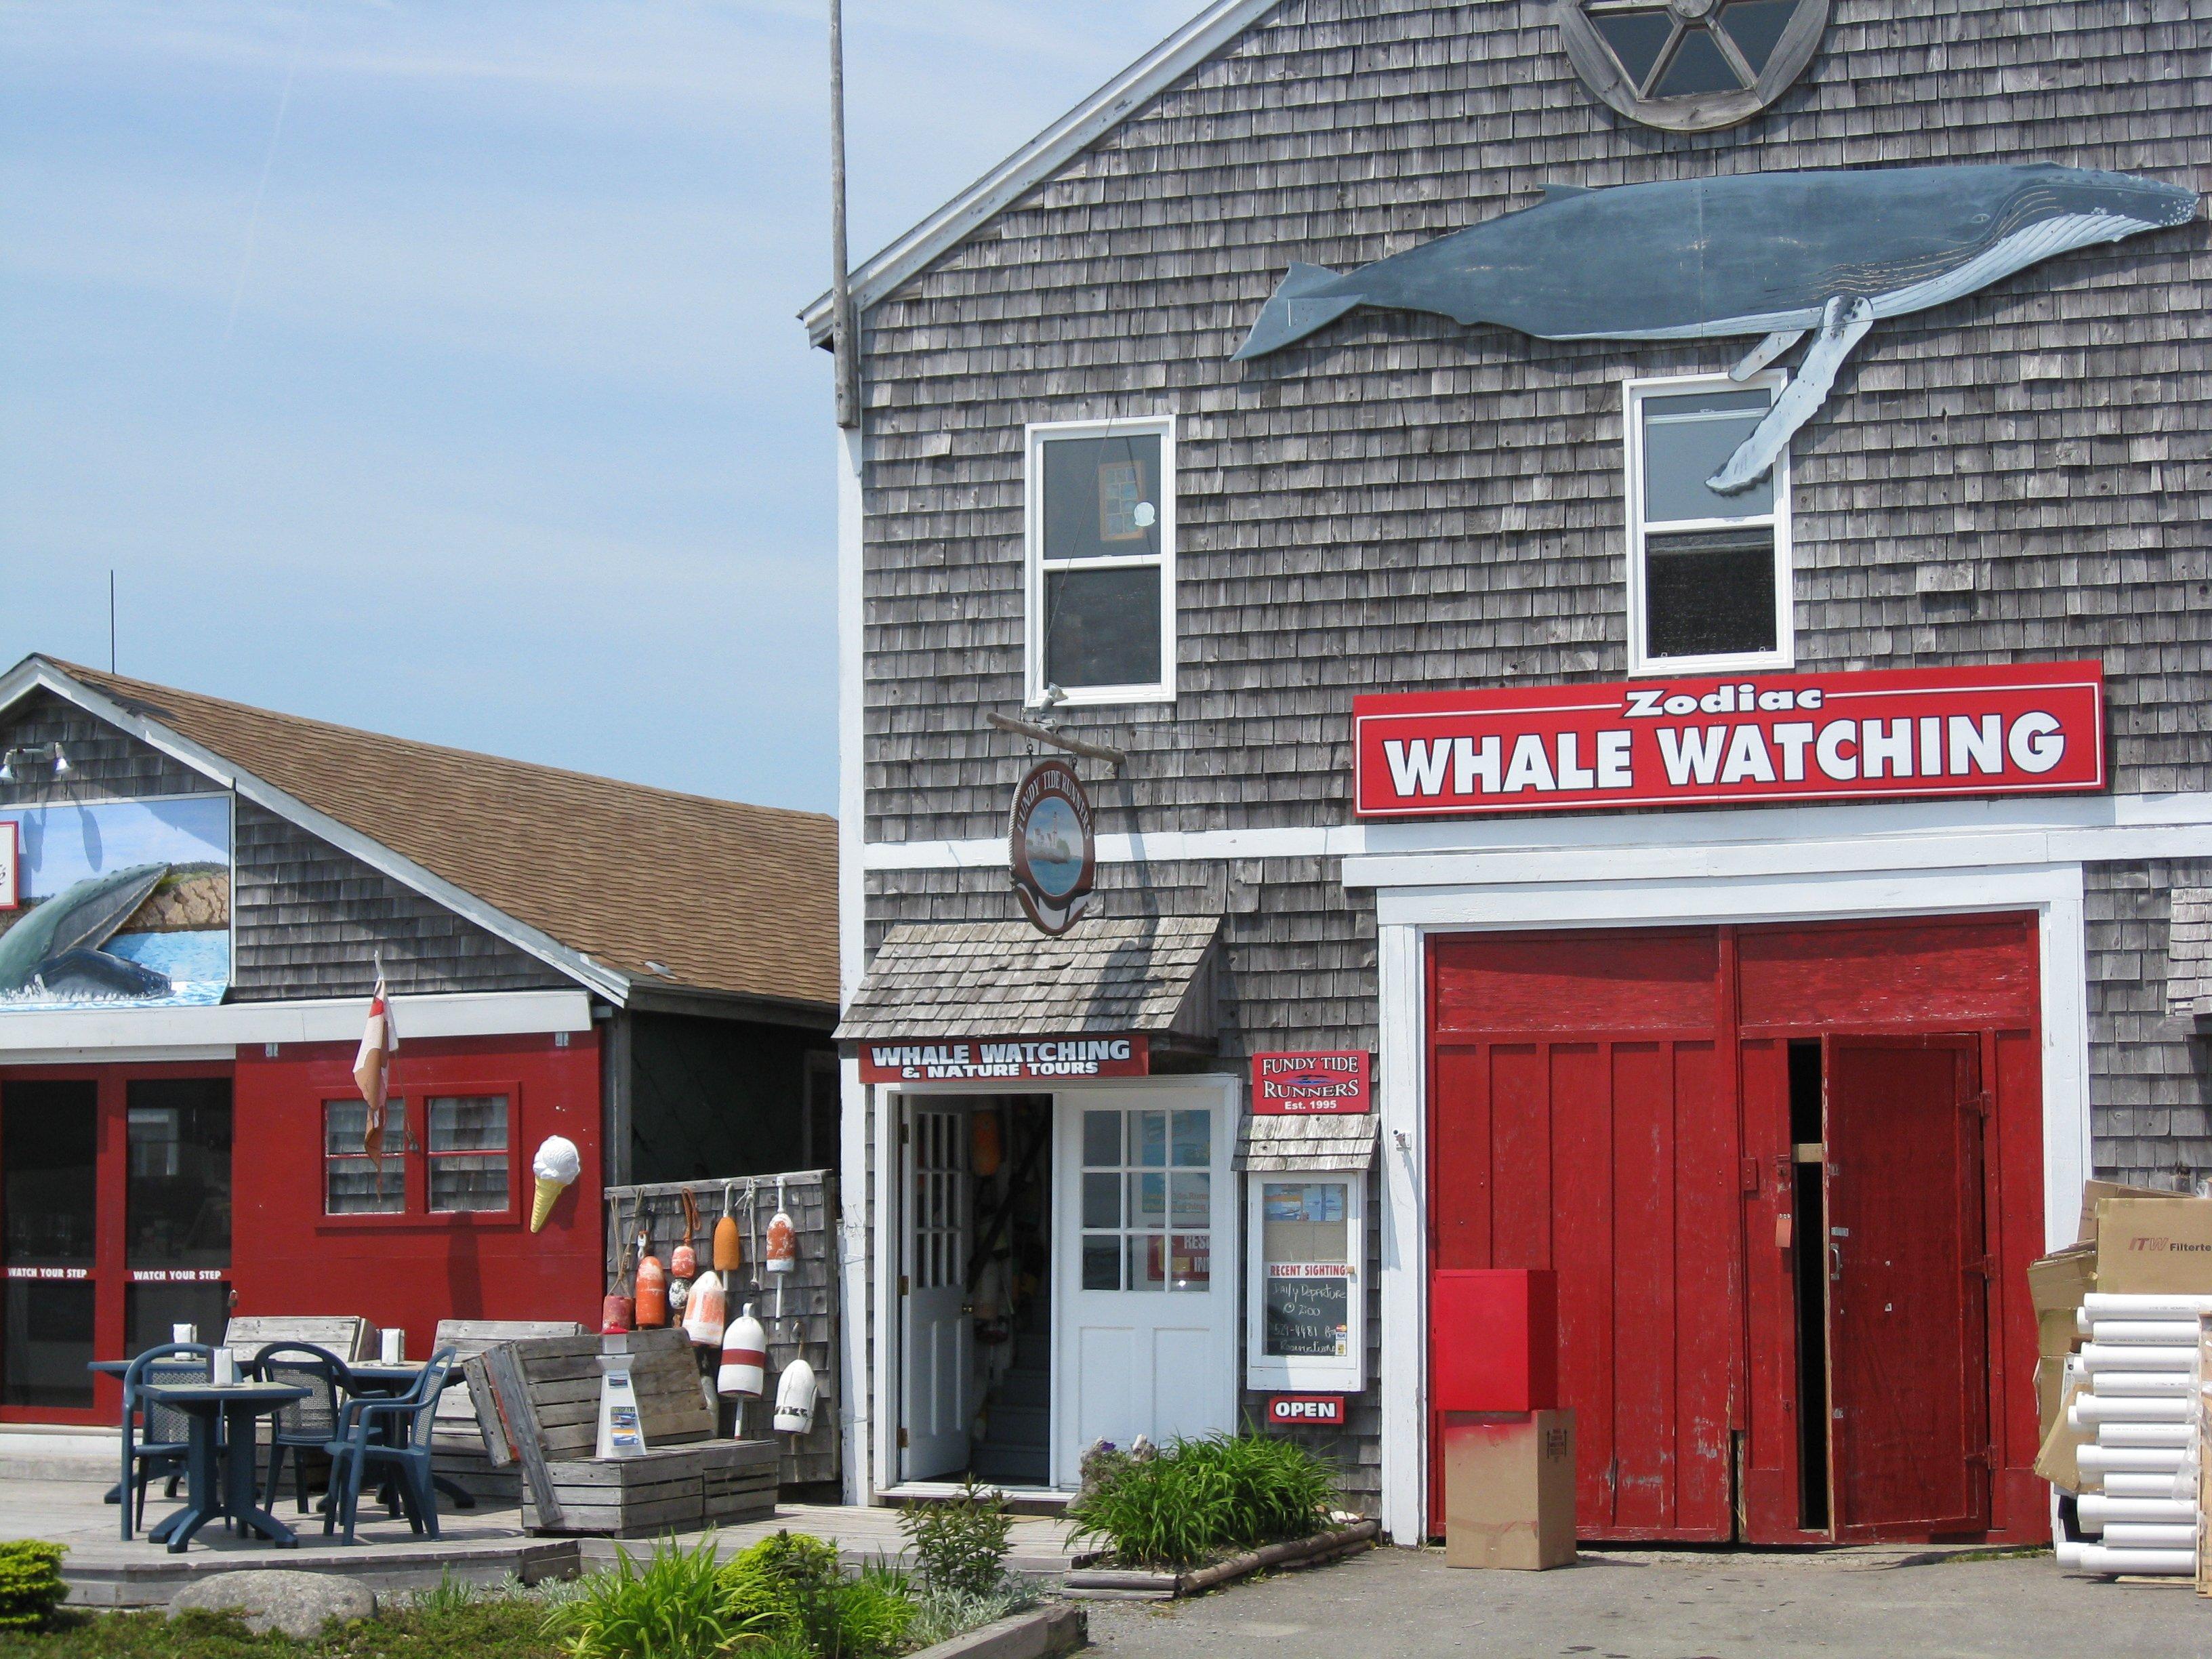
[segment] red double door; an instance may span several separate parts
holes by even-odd
[[[2032,917],[2002,916],[1791,927],[1483,935],[1434,941],[1429,957],[1431,1263],[1437,1267],[1550,1267],[1558,1274],[1563,1402],[1577,1412],[1578,1528],[1585,1538],[1788,1542],[1831,1539],[2041,1536],[2047,1528],[2035,1480],[2034,1329],[2023,1273],[2042,1243],[2036,931]]]

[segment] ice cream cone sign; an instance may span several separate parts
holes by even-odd
[[[398,1045],[398,1037],[391,1011],[386,981],[379,971],[362,1037],[353,1068],[353,1077],[368,1108],[364,1127],[363,1147],[380,1182],[390,1059]]]
[[[533,1235],[543,1229],[560,1194],[577,1179],[580,1165],[579,1151],[571,1140],[557,1135],[548,1138],[538,1150],[532,1160],[535,1194],[529,1230]]]

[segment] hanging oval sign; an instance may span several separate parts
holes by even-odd
[[[1018,788],[1010,817],[1010,859],[1013,884],[1025,915],[1040,931],[1054,936],[1066,933],[1091,907],[1096,866],[1096,845],[1092,808],[1079,778],[1069,763],[1056,758],[1042,761],[1027,774]]]

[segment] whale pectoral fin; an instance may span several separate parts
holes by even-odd
[[[1730,379],[1741,382],[1749,379],[1770,365],[1803,338],[1807,330],[1778,330],[1767,335],[1729,372]]]
[[[1872,325],[1874,316],[1871,302],[1863,298],[1849,301],[1834,295],[1826,301],[1818,333],[1796,375],[1754,429],[1720,469],[1706,481],[1708,488],[1720,494],[1737,493],[1769,471],[1796,430],[1817,411],[1827,396],[1844,360]]]

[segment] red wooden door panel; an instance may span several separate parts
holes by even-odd
[[[1984,1249],[1978,1039],[1971,1037],[1884,1039],[1832,1036],[1824,1040],[1832,1468],[1837,1537],[1859,1540],[1982,1530],[1988,1518]]]

